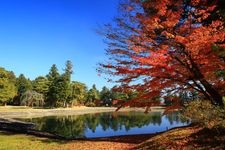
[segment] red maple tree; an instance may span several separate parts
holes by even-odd
[[[117,82],[121,83],[120,87],[123,91],[130,90],[128,91],[137,90],[139,93],[138,97],[130,101],[124,103],[123,106],[145,106],[149,107],[160,103],[154,99],[159,96],[161,97],[172,95],[187,90],[192,91],[196,91],[214,104],[224,106],[222,98],[225,92],[225,84],[224,75],[218,75],[218,72],[224,72],[225,68],[224,60],[224,56],[218,55],[225,50],[225,38],[224,19],[220,11],[221,6],[225,6],[224,1],[219,0],[146,0],[130,0],[126,3],[121,4],[121,8],[122,12],[116,20],[116,25],[106,25],[106,30],[105,35],[108,46],[107,53],[109,57],[109,62],[101,65],[100,72],[108,73],[121,77]]]

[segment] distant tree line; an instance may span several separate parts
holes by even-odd
[[[6,104],[14,105],[38,106],[53,107],[69,107],[78,105],[95,106],[111,106],[114,99],[115,100],[126,101],[130,99],[135,96],[135,92],[130,94],[122,92],[116,92],[108,88],[104,86],[101,91],[97,90],[95,83],[89,90],[85,84],[80,82],[71,80],[71,76],[73,72],[73,67],[72,62],[68,60],[65,65],[65,67],[62,74],[60,74],[56,65],[54,63],[51,67],[48,74],[45,76],[39,76],[33,80],[25,77],[24,74],[20,74],[17,78],[13,72],[0,67],[0,105],[8,105]]]

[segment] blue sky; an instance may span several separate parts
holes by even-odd
[[[38,76],[47,74],[52,64],[56,64],[60,72],[64,68],[66,60],[72,60],[74,67],[74,73],[71,79],[82,82],[88,85],[88,87],[95,83],[99,89],[103,86],[111,87],[113,85],[106,81],[103,77],[99,77],[96,71],[97,63],[106,60],[104,50],[107,46],[103,42],[103,38],[94,31],[98,26],[100,24],[111,22],[117,13],[118,0],[0,0],[0,66],[8,70],[12,70],[17,76],[22,73],[27,77],[33,80]]]

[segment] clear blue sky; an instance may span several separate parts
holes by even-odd
[[[0,0],[0,66],[8,70],[14,71],[17,76],[22,73],[27,77],[33,80],[38,76],[47,74],[52,64],[56,64],[60,72],[64,68],[66,60],[72,60],[74,67],[74,73],[71,79],[82,82],[88,85],[88,87],[95,83],[99,89],[103,86],[111,87],[112,85],[103,78],[98,76],[96,70],[97,63],[105,60],[104,50],[107,46],[102,42],[103,37],[99,36],[94,30],[98,27],[98,24],[102,24],[110,22],[117,13],[118,0]]]

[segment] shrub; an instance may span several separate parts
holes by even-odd
[[[225,127],[225,109],[222,108],[217,106],[212,105],[209,101],[204,101],[196,100],[191,102],[190,102],[184,110],[183,113],[183,117],[192,121],[192,123],[196,123],[206,128],[221,127]]]

